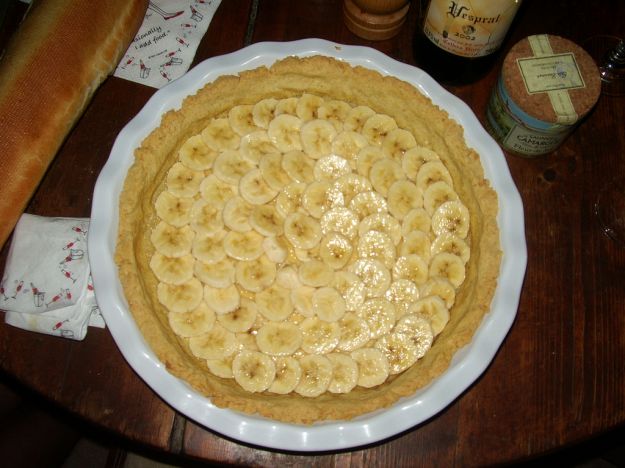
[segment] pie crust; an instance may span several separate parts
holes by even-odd
[[[185,381],[216,405],[281,421],[308,424],[318,421],[349,419],[387,406],[423,387],[445,371],[456,351],[468,343],[489,309],[496,285],[501,257],[496,217],[498,206],[496,194],[485,179],[478,155],[465,144],[462,127],[409,83],[360,67],[354,67],[329,57],[315,56],[306,58],[289,57],[268,68],[263,67],[234,76],[222,76],[185,100],[180,109],[165,113],[159,127],[152,132],[135,152],[135,160],[128,172],[120,199],[120,214],[116,263],[129,307],[146,341],[171,373]],[[168,323],[168,311],[159,301],[157,295],[158,280],[150,268],[150,260],[155,250],[149,236],[159,220],[155,208],[157,197],[165,189],[167,172],[178,158],[178,151],[187,139],[200,133],[213,118],[226,115],[231,108],[244,104],[255,104],[263,99],[297,97],[306,93],[369,107],[380,113],[392,116],[400,127],[411,132],[418,144],[436,152],[451,174],[455,191],[469,211],[471,220],[469,236],[471,255],[466,266],[466,278],[456,293],[456,301],[450,312],[450,320],[424,356],[402,373],[390,376],[384,383],[372,388],[357,387],[345,394],[324,393],[313,398],[291,393],[283,395],[266,392],[252,393],[245,390],[233,380],[216,377],[207,370],[205,361],[193,356],[186,341],[175,334]]]

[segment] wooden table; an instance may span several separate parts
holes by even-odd
[[[592,210],[599,190],[611,177],[625,173],[625,98],[602,98],[590,116],[553,155],[532,160],[506,156],[524,203],[528,254],[527,272],[516,321],[491,365],[479,380],[436,417],[387,441],[358,450],[312,456],[278,452],[237,444],[201,427],[172,410],[127,365],[107,330],[91,329],[82,343],[22,331],[0,324],[0,367],[58,405],[124,437],[163,451],[216,462],[277,466],[341,466],[365,464],[391,466],[440,465],[478,465],[523,460],[581,441],[625,423],[625,249],[604,236]],[[341,43],[371,46],[401,61],[414,65],[412,42],[418,16],[418,2],[413,2],[406,25],[397,37],[381,42],[369,42],[352,35],[341,20],[341,0],[224,0],[197,52],[196,61],[231,52],[258,41],[286,41],[315,36]],[[51,216],[90,216],[93,187],[118,132],[142,107],[155,90],[111,77],[97,92],[93,101],[69,136],[27,209],[28,213]],[[625,35],[625,2],[601,2],[525,0],[504,49],[527,35],[545,32],[565,36],[579,43],[595,33]],[[477,84],[448,89],[468,103],[483,122],[486,104],[497,74],[496,68]],[[3,247],[0,266],[4,263],[8,246]]]

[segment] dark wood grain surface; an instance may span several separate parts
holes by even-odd
[[[488,370],[450,406],[431,419],[389,440],[371,446],[334,454],[292,454],[247,446],[224,438],[183,417],[162,401],[127,365],[107,330],[91,329],[82,343],[27,332],[0,324],[0,368],[69,411],[135,441],[163,451],[216,462],[262,466],[349,466],[482,465],[527,459],[595,436],[625,423],[625,248],[608,239],[601,231],[593,211],[599,189],[611,178],[625,174],[625,98],[602,97],[589,117],[553,155],[534,159],[505,156],[524,203],[528,257],[527,271],[516,321]],[[198,50],[195,62],[239,49],[250,43],[318,37],[341,43],[371,46],[398,60],[414,65],[412,41],[419,14],[419,3],[413,0],[406,24],[397,37],[380,42],[365,41],[350,33],[341,20],[342,0],[223,0]],[[112,77],[105,82],[66,141],[28,207],[28,213],[50,216],[89,216],[95,182],[119,131],[142,107],[155,90]],[[604,33],[625,36],[625,3],[620,1],[528,0],[523,4],[503,50],[525,36],[538,33],[559,34],[581,44],[592,35]],[[481,121],[498,71],[496,67],[476,84],[447,88],[468,103]],[[4,264],[8,245],[3,246],[0,267]]]

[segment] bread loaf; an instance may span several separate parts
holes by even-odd
[[[63,141],[100,84],[115,68],[141,24],[148,4],[148,0],[110,0],[103,2],[88,0],[46,0],[35,3],[8,46],[5,55],[0,62],[0,173],[0,246],[4,244]]]

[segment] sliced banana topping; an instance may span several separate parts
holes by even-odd
[[[204,361],[208,372],[225,379],[232,379],[247,392],[294,393],[310,398],[329,393],[350,393],[356,386],[372,388],[409,368],[426,353],[452,316],[458,288],[463,284],[471,254],[470,214],[457,192],[450,172],[436,152],[418,144],[414,134],[398,125],[394,118],[373,109],[311,94],[282,98],[266,98],[255,104],[240,104],[208,122],[201,132],[180,142],[175,161],[164,176],[163,189],[153,197],[157,221],[149,237],[154,248],[149,264],[157,282],[156,297],[166,311],[170,328],[187,343],[191,354]]]
[[[241,387],[250,392],[261,392],[267,390],[274,380],[276,371],[274,361],[266,354],[257,351],[243,350],[237,354],[233,361],[232,366],[234,379]]]
[[[332,378],[328,386],[328,391],[334,393],[348,393],[357,385],[358,379],[358,364],[349,355],[340,353],[331,353],[326,356],[332,365]]]
[[[375,387],[385,382],[388,377],[390,370],[389,362],[385,354],[380,350],[376,348],[361,348],[351,352],[350,356],[356,363],[358,367],[358,378],[357,385],[367,388]]]

